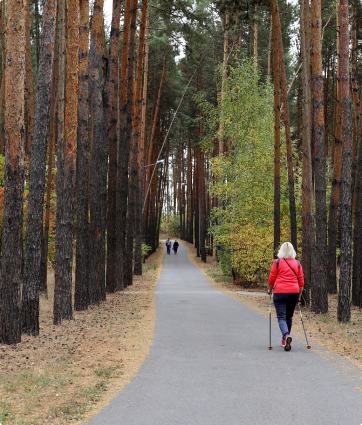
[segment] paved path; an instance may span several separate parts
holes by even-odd
[[[280,345],[280,335],[276,322],[272,331],[273,351],[268,351],[268,320],[230,297],[212,288],[207,282],[200,270],[189,261],[185,247],[181,244],[178,254],[164,255],[162,273],[156,288],[156,321],[154,342],[149,356],[131,383],[105,408],[87,424],[92,425],[291,425],[362,425],[362,384],[361,373],[342,358],[322,350],[323,356],[305,348],[305,342],[293,339],[292,352],[285,352]]]

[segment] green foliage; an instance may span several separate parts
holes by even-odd
[[[253,62],[245,59],[238,60],[234,59],[234,65],[228,67],[228,78],[225,83],[225,95],[216,108],[199,97],[199,103],[204,113],[203,126],[207,129],[202,140],[205,149],[212,150],[216,139],[222,138],[228,148],[226,153],[215,158],[211,162],[215,183],[209,188],[212,195],[219,199],[219,207],[213,209],[212,214],[215,224],[211,229],[216,244],[220,247],[219,254],[220,264],[224,274],[231,273],[232,269],[246,280],[251,282],[264,280],[269,271],[273,256],[274,167],[274,141],[273,94],[271,86],[262,84],[253,67]],[[281,193],[281,210],[283,237],[288,231],[288,213],[287,186],[282,184]],[[286,167],[281,165],[281,182],[287,182]],[[281,148],[285,153],[285,143]]]
[[[178,215],[171,215],[168,217],[168,221],[164,220],[162,224],[162,229],[164,233],[167,233],[167,235],[172,236],[180,237],[180,216]]]
[[[148,254],[152,249],[152,247],[144,243],[141,244],[141,249],[142,257],[144,257],[148,255]]]

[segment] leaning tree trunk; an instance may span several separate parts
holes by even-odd
[[[107,229],[107,257],[106,288],[107,292],[112,293],[116,292],[116,264],[117,260],[116,241],[116,197],[117,175],[117,167],[118,105],[118,85],[119,43],[119,37],[121,0],[113,0],[113,7],[109,48],[108,74],[104,94],[104,99],[105,113],[108,118],[107,128],[107,132],[109,155],[108,196]]]
[[[311,153],[311,129],[309,79],[309,58],[308,54],[309,48],[309,19],[306,19],[306,9],[309,17],[309,5],[308,0],[300,0],[300,21],[302,65],[303,103],[303,133],[302,150],[303,154],[302,165],[302,249],[303,255],[302,260],[305,282],[304,301],[308,306],[310,303],[310,290],[312,278],[312,269],[311,265],[312,259],[312,253],[314,249],[314,223],[313,200],[312,168]]]
[[[297,235],[296,212],[294,186],[294,179],[293,164],[292,149],[290,127],[289,110],[288,95],[286,82],[285,59],[283,48],[281,27],[277,1],[276,0],[272,0],[272,13],[273,29],[276,33],[278,41],[279,58],[281,82],[281,87],[284,112],[284,119],[287,155],[288,184],[289,192],[289,204],[291,228],[291,242],[297,252],[298,247],[297,244]]]
[[[315,198],[316,226],[315,230],[316,234],[315,252],[313,256],[315,263],[313,282],[311,294],[312,301],[311,306],[314,312],[324,314],[328,312],[327,273],[327,222],[326,199],[325,164],[324,109],[323,77],[322,60],[322,44],[321,29],[322,25],[321,6],[321,0],[312,0],[311,17],[312,49],[312,70],[313,92],[313,110],[315,150]]]
[[[118,142],[117,165],[117,187],[116,204],[117,218],[116,227],[117,249],[116,290],[120,291],[124,289],[123,274],[123,267],[125,255],[126,231],[127,200],[128,190],[128,173],[129,159],[130,141],[125,137],[126,123],[127,84],[127,67],[128,55],[129,33],[130,22],[131,4],[132,0],[125,0],[124,23],[123,28],[122,51],[121,65],[120,88],[119,113],[119,120],[120,134]]]
[[[98,304],[105,296],[105,288],[102,288],[103,276],[105,272],[105,266],[103,254],[105,238],[105,223],[103,223],[102,210],[106,203],[107,151],[105,133],[101,83],[99,75],[99,57],[101,49],[102,16],[103,0],[96,0],[94,7],[91,38],[89,56],[89,73],[91,93],[93,128],[93,143],[91,155],[90,186],[90,241],[91,239],[89,262],[90,260],[90,276],[89,295],[91,304]]]
[[[76,252],[75,290],[74,297],[74,308],[76,311],[87,310],[89,302],[89,213],[88,207],[89,203],[88,189],[89,173],[89,136],[88,132],[89,124],[89,113],[88,92],[89,88],[88,59],[89,29],[89,0],[80,0],[80,18],[79,63],[78,122],[77,147],[76,181],[77,196]]]
[[[54,51],[56,22],[57,0],[45,0],[43,6],[42,38],[37,82],[36,103],[30,172],[27,223],[26,230],[24,272],[22,295],[22,330],[30,335],[37,336],[39,332],[39,299],[40,277],[41,247],[43,232],[43,203],[45,187],[46,158],[48,130],[49,125]]]
[[[25,40],[26,3],[20,1],[8,0],[7,42],[5,77],[5,183],[2,251],[0,285],[0,341],[4,344],[15,344],[20,342],[21,338],[20,307],[20,289],[22,254],[23,207],[24,171],[24,114]]]
[[[77,133],[78,101],[78,59],[79,37],[79,0],[75,0],[68,3],[67,14],[67,39],[66,62],[66,72],[67,82],[64,133],[64,163],[62,196],[63,222],[61,227],[62,237],[62,244],[59,248],[58,259],[62,277],[55,288],[54,299],[54,324],[60,324],[62,319],[72,319],[72,284],[74,209]]]
[[[351,275],[351,255],[352,215],[351,168],[352,154],[351,150],[352,146],[352,134],[350,102],[349,77],[349,40],[348,17],[348,0],[340,0],[340,28],[341,50],[340,60],[341,62],[340,74],[342,114],[342,161],[341,184],[340,214],[341,218],[340,222],[341,234],[341,251],[339,286],[337,317],[340,322],[346,322],[350,320],[350,297]]]

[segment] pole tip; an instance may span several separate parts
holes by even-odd
[[[310,349],[312,347],[309,345],[307,345],[307,348]]]
[[[271,346],[269,346],[268,349],[271,350],[274,348]]]

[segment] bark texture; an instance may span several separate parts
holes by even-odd
[[[25,47],[25,32],[26,2],[9,0],[8,5],[7,40],[7,45],[5,75],[5,181],[2,252],[0,284],[0,341],[4,344],[15,344],[20,342],[21,338],[20,307],[20,289],[22,254],[23,206],[24,171],[24,109]]]
[[[89,302],[89,211],[88,207],[89,203],[88,189],[89,175],[89,159],[90,155],[89,146],[89,111],[88,94],[89,86],[88,63],[89,27],[89,0],[80,0],[80,13],[79,66],[79,84],[78,107],[77,159],[76,168],[77,201],[76,252],[75,288],[74,301],[74,308],[76,311],[87,310]]]
[[[117,198],[116,202],[117,216],[117,257],[117,291],[121,291],[124,287],[123,276],[123,266],[125,254],[126,221],[127,213],[128,179],[129,154],[130,146],[130,139],[127,140],[125,133],[126,129],[126,112],[125,112],[127,100],[127,71],[129,32],[130,22],[131,0],[125,0],[125,6],[123,32],[122,47],[121,69],[120,88],[119,112],[120,128],[120,132],[118,148],[117,171]]]
[[[141,248],[142,236],[142,209],[141,182],[143,182],[143,167],[144,163],[143,158],[143,147],[141,143],[141,135],[142,83],[143,61],[144,52],[145,30],[148,7],[148,0],[143,0],[142,6],[138,44],[137,61],[137,73],[135,91],[135,98],[133,116],[133,145],[135,146],[136,152],[138,151],[136,160],[137,174],[136,202],[135,207],[135,254],[134,275],[142,275],[142,253]]]
[[[336,5],[337,31],[337,90],[336,88],[337,95],[335,101],[335,129],[334,133],[332,154],[333,166],[333,174],[329,210],[328,233],[328,293],[333,294],[337,293],[336,255],[337,239],[337,218],[341,179],[342,157],[342,125],[341,118],[342,114],[341,105],[340,65],[340,24],[339,1],[337,0]]]
[[[104,92],[104,107],[105,113],[108,118],[107,127],[107,135],[109,155],[108,195],[107,228],[107,259],[106,288],[107,292],[114,293],[116,290],[116,264],[117,260],[116,229],[116,198],[117,176],[117,157],[118,129],[118,81],[119,45],[121,0],[113,0],[113,7],[109,48],[109,55],[107,80]]]
[[[24,271],[22,295],[22,330],[28,334],[36,337],[39,333],[39,298],[40,278],[41,248],[43,232],[43,203],[45,187],[46,158],[48,130],[49,125],[52,81],[56,23],[57,0],[45,0],[43,6],[42,36],[37,83],[36,103],[30,172],[27,223],[26,229]]]
[[[137,186],[138,170],[136,164],[136,158],[138,155],[138,138],[132,137],[132,119],[133,99],[134,77],[134,67],[135,39],[137,12],[137,0],[132,0],[130,26],[130,30],[128,54],[127,85],[127,101],[125,110],[126,114],[126,137],[132,141],[131,150],[131,154],[129,178],[129,188],[127,218],[127,229],[126,254],[124,266],[124,271],[123,275],[125,286],[132,285],[133,279],[133,250],[136,206],[137,200]]]
[[[313,201],[312,167],[311,152],[311,130],[310,103],[309,80],[309,56],[308,52],[309,48],[309,19],[306,19],[306,9],[309,17],[309,7],[308,0],[300,0],[301,41],[302,69],[303,99],[303,134],[302,149],[303,153],[302,168],[302,250],[303,254],[302,261],[305,284],[305,289],[303,293],[304,301],[308,306],[310,303],[310,291],[312,276],[312,269],[311,264],[314,247],[314,224]]]
[[[78,98],[78,60],[79,38],[79,0],[74,0],[68,3],[67,14],[67,34],[66,67],[67,86],[64,125],[64,160],[62,198],[62,221],[61,225],[62,239],[59,247],[58,260],[61,264],[58,269],[61,269],[61,281],[56,282],[54,298],[54,304],[57,295],[57,299],[59,303],[55,307],[61,305],[61,308],[54,308],[54,324],[60,324],[62,319],[72,319],[73,315],[72,308],[72,279],[73,257],[74,202],[75,188],[76,158],[77,136]]]
[[[348,19],[348,0],[340,0],[340,27],[341,49],[340,62],[341,60],[341,69],[340,73],[341,83],[342,125],[342,160],[340,209],[341,221],[340,225],[341,231],[341,246],[340,250],[341,254],[337,317],[340,322],[346,322],[350,320],[350,298],[351,276],[351,260],[352,252],[351,247],[352,225],[352,196],[351,187],[352,183],[351,174],[352,152],[352,130],[349,83],[349,42]]]
[[[362,260],[361,262],[362,254],[362,143],[359,143],[358,161],[357,170],[356,195],[355,210],[354,238],[353,239],[353,264],[352,271],[353,269],[352,280],[352,304],[359,307],[362,307]]]
[[[104,246],[105,242],[105,218],[103,208],[105,208],[106,202],[107,157],[108,152],[106,144],[101,84],[99,76],[99,57],[101,49],[102,18],[103,0],[97,0],[94,5],[93,19],[89,57],[89,73],[91,93],[92,110],[93,140],[90,177],[90,273],[90,304],[97,304],[105,298],[104,278],[105,270]]]
[[[65,54],[66,50],[65,37],[65,4],[64,0],[59,0],[58,5],[58,25],[59,59],[59,70],[57,96],[57,139],[58,145],[57,168],[57,202],[56,225],[55,260],[55,279],[54,298],[53,321],[55,325],[60,324],[62,319],[71,318],[71,293],[69,288],[63,277],[63,262],[64,257],[63,250],[63,228],[64,224],[63,209],[64,161],[64,129],[65,107]]]
[[[313,110],[315,150],[315,188],[316,234],[315,253],[312,260],[315,261],[314,275],[311,295],[312,301],[311,307],[314,312],[323,314],[327,313],[328,309],[327,276],[327,223],[326,200],[325,163],[324,93],[322,61],[322,46],[321,29],[322,25],[321,6],[320,0],[312,0],[311,5],[312,61],[313,104]]]

